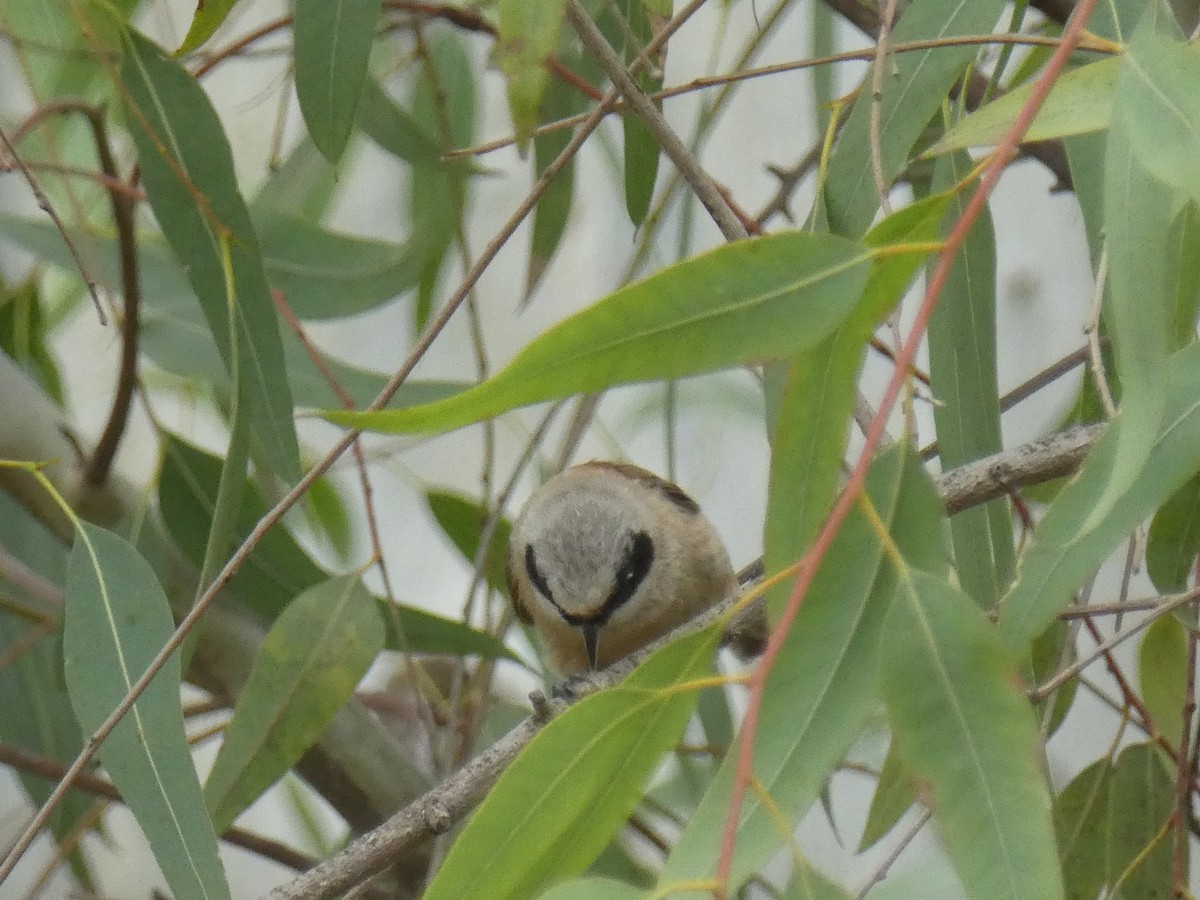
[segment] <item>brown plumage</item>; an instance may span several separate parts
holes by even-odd
[[[515,610],[522,620],[533,624],[547,650],[552,667],[564,675],[606,666],[667,632],[737,591],[737,582],[722,542],[695,502],[681,488],[637,466],[593,460],[560,473],[535,492],[514,524],[508,552],[508,583]]]

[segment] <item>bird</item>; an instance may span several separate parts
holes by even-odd
[[[722,541],[695,501],[677,485],[633,464],[595,460],[568,468],[546,481],[530,498],[513,524],[507,554],[507,579],[510,598],[518,618],[535,628],[552,668],[567,677],[608,666],[736,593],[739,584]],[[766,622],[761,606],[748,626],[743,620],[731,639],[742,657],[753,655],[765,641]]]

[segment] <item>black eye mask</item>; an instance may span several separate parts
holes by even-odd
[[[532,584],[552,604],[567,623],[583,631],[590,664],[594,669],[596,662],[599,629],[607,622],[614,612],[628,601],[649,573],[654,557],[653,541],[646,532],[638,532],[633,534],[617,572],[610,593],[597,611],[591,614],[579,615],[566,612],[556,601],[545,578],[537,567],[535,552],[532,545],[526,545],[525,558],[526,570]]]

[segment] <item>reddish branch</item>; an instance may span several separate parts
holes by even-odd
[[[980,185],[950,233],[941,252],[917,317],[899,354],[896,369],[886,389],[880,408],[867,434],[864,449],[822,532],[801,562],[799,575],[777,626],[773,630],[762,659],[751,676],[749,702],[739,736],[738,761],[717,869],[715,895],[723,900],[731,869],[741,805],[752,774],[752,751],[766,681],[791,626],[803,602],[821,559],[827,552],[841,524],[864,489],[867,469],[885,430],[886,420],[898,397],[929,320],[959,249],[1009,162],[1015,157],[1021,136],[1026,132],[1081,36],[1096,0],[1082,0],[1076,15],[1063,35],[1063,40],[1034,86],[1032,95],[994,153]]]

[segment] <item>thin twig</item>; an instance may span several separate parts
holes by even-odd
[[[728,242],[748,237],[746,229],[713,180],[700,166],[654,104],[640,88],[597,26],[577,0],[566,0],[566,17],[586,48],[599,62],[631,107],[642,119],[664,152],[691,186],[697,197],[707,210]]]
[[[926,807],[901,836],[893,850],[884,857],[872,872],[863,886],[856,895],[856,900],[863,900],[872,888],[881,881],[902,853],[909,845],[932,816],[932,812]]]
[[[279,842],[248,830],[233,826],[220,836],[222,840],[299,871],[310,868],[316,860]],[[30,753],[7,744],[0,743],[0,763],[19,771],[52,781],[62,778],[66,767],[56,760]],[[75,779],[73,786],[78,790],[109,800],[121,803],[125,802],[119,790],[111,781],[91,773],[84,773]]]
[[[107,325],[107,318],[100,300],[95,281],[91,277],[75,243],[32,170],[25,163],[16,150],[4,129],[0,127],[0,140],[4,145],[12,161],[21,172],[29,186],[39,207],[48,214],[64,241],[72,257],[89,293],[101,325]],[[0,159],[0,167],[5,164]]]
[[[1149,614],[1134,625],[1120,631],[1107,640],[1100,643],[1092,652],[1056,674],[1043,684],[1028,692],[1030,699],[1036,702],[1044,698],[1064,683],[1074,677],[1092,663],[1103,656],[1116,646],[1143,630],[1159,617],[1200,598],[1200,587],[1191,590],[1162,598]]]

